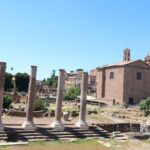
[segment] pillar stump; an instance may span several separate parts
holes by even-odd
[[[0,62],[0,131],[3,131],[4,129],[4,127],[2,121],[2,117],[3,103],[4,89],[5,77],[6,63],[4,62]]]
[[[26,120],[22,126],[25,130],[35,130],[36,128],[36,127],[33,121],[34,109],[34,103],[36,91],[36,79],[37,67],[35,66],[31,66],[31,72],[29,85],[28,94],[28,99],[27,112],[27,116]]]
[[[58,131],[62,131],[64,130],[64,126],[62,122],[61,123],[62,109],[62,105],[63,95],[65,84],[65,70],[61,69],[59,71],[58,85],[57,88],[57,93],[56,104],[55,119],[51,124],[50,127],[54,128],[54,130]]]
[[[89,127],[86,121],[86,102],[87,98],[88,84],[88,74],[87,72],[83,72],[82,75],[81,89],[80,104],[80,109],[79,120],[76,124],[76,126],[82,129],[82,128],[84,129],[88,129]]]

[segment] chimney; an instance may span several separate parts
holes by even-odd
[[[126,48],[124,51],[123,61],[126,62],[126,61],[130,61],[130,49]]]

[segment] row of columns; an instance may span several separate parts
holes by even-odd
[[[56,107],[55,120],[52,122],[51,127],[55,129],[55,130],[62,131],[64,130],[64,126],[61,120],[62,112],[62,106],[63,94],[65,86],[65,70],[61,69],[60,68],[59,73],[58,83],[57,90]],[[88,74],[87,72],[83,72],[82,75],[81,89],[80,104],[80,110],[79,119],[77,123],[76,124],[77,127],[82,128],[88,128],[88,125],[86,121],[86,102],[87,98],[88,84]]]
[[[36,81],[37,67],[35,66],[31,66],[31,72],[29,85],[28,96],[28,97],[27,116],[25,121],[22,126],[25,130],[35,130],[36,128],[36,127],[33,121],[34,105],[35,96],[36,92]],[[57,88],[56,108],[55,114],[55,118],[53,122],[51,123],[50,127],[54,128],[54,130],[62,131],[64,130],[64,126],[61,120],[62,112],[62,107],[63,95],[65,87],[65,70],[61,69],[59,71],[58,85]],[[82,75],[81,90],[80,109],[79,119],[77,123],[76,124],[77,127],[82,128],[88,128],[88,125],[86,121],[86,103],[88,87],[88,74],[87,72],[83,72]],[[0,62],[0,130],[3,130],[4,128],[1,118],[2,118],[3,100],[4,91],[5,73],[6,67],[6,63],[2,62]]]

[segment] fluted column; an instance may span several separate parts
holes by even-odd
[[[87,72],[83,72],[82,75],[81,89],[80,104],[80,109],[79,120],[76,124],[77,127],[84,128],[88,128],[88,124],[86,122],[86,102],[87,98],[88,84],[88,74]]]
[[[27,112],[27,117],[25,123],[23,124],[23,128],[26,130],[34,130],[36,129],[36,125],[35,127],[33,120],[34,108],[34,103],[36,91],[36,81],[37,67],[35,66],[31,66],[31,72],[29,86],[28,93],[28,97]]]
[[[62,108],[63,94],[65,86],[65,70],[61,69],[59,71],[58,85],[57,88],[57,92],[56,105],[55,118],[56,119],[52,122],[51,127],[58,131],[62,131],[64,130],[64,126],[62,122],[61,121],[62,112]]]
[[[4,89],[5,77],[6,63],[4,62],[0,62],[0,129],[1,131],[5,129],[4,128],[2,121],[2,115],[3,107],[3,103]]]

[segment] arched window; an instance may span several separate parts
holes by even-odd
[[[136,77],[137,80],[141,80],[142,79],[142,75],[141,72],[137,72]]]

